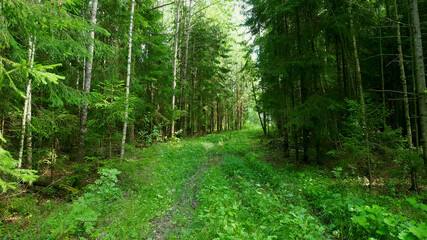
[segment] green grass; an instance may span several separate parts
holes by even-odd
[[[354,180],[331,178],[323,171],[312,168],[297,168],[290,165],[278,166],[263,160],[276,156],[275,150],[271,150],[261,144],[262,134],[256,128],[237,132],[230,132],[177,142],[156,145],[147,149],[131,151],[126,161],[112,160],[105,163],[104,169],[117,169],[123,173],[118,175],[119,179],[115,182],[111,173],[73,204],[61,204],[58,209],[46,203],[33,209],[26,204],[31,198],[21,200],[21,208],[27,209],[27,214],[35,215],[29,225],[7,224],[2,229],[6,239],[53,239],[63,237],[98,239],[422,239],[427,237],[425,221],[427,216],[426,205],[420,203],[420,196],[408,199],[374,195]],[[50,213],[45,213],[39,209],[47,209]]]

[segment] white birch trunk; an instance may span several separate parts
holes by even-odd
[[[27,111],[27,123],[29,127],[28,129],[27,140],[27,160],[29,167],[29,169],[32,169],[33,162],[32,161],[32,127],[31,123],[32,119],[32,90],[30,85],[30,90],[27,103],[28,104]],[[34,39],[32,47],[31,64],[31,68],[33,67],[34,63],[35,53],[36,43],[36,39],[34,36]]]
[[[131,13],[130,19],[129,40],[129,49],[128,56],[127,69],[126,90],[126,106],[124,119],[123,132],[121,147],[120,157],[123,158],[125,153],[125,148],[127,129],[128,124],[129,106],[130,84],[131,71],[132,53],[132,47],[133,25],[134,12],[135,4],[135,0],[132,0]]]
[[[171,136],[174,136],[175,130],[175,121],[174,117],[175,105],[175,93],[177,78],[177,65],[178,57],[179,37],[179,27],[180,15],[179,11],[180,5],[180,0],[177,0],[176,13],[176,19],[175,40],[174,54],[173,69],[173,80],[172,89],[173,93],[172,100],[172,117],[171,132]]]
[[[90,93],[91,82],[93,63],[94,49],[95,33],[93,27],[90,32],[90,42],[88,48],[89,53],[89,57],[85,65],[85,76],[83,84],[83,90],[85,94]],[[85,140],[86,128],[88,109],[88,103],[84,103],[81,111],[80,126],[80,137],[78,157],[81,162],[84,158],[84,154]],[[96,24],[96,19],[98,0],[92,0],[91,19],[91,24]]]
[[[31,125],[31,90],[32,80],[30,76],[28,79],[28,83],[26,89],[26,97],[25,97],[23,113],[22,118],[21,135],[19,152],[18,159],[18,168],[22,168],[23,155],[25,138],[26,128],[27,123]],[[29,48],[28,61],[30,64],[31,69],[33,66],[35,47],[35,37],[31,36],[29,38]],[[31,137],[30,133],[28,138],[27,139],[27,144],[30,143],[28,148],[31,152]],[[32,155],[30,152],[29,155],[28,159],[32,160]]]

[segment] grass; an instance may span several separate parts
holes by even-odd
[[[276,151],[261,144],[261,131],[254,129],[248,129],[238,132],[230,132],[165,144],[158,144],[143,150],[133,149],[125,161],[113,160],[104,163],[104,169],[116,169],[122,172],[114,182],[114,174],[106,174],[104,179],[72,204],[52,202],[31,207],[32,196],[21,199],[20,208],[27,209],[18,211],[22,216],[30,216],[31,221],[19,225],[22,221],[4,224],[1,229],[5,239],[57,239],[63,237],[95,239],[422,239],[427,237],[427,228],[424,221],[427,217],[426,205],[421,203],[420,196],[411,198],[393,198],[371,193],[364,187],[350,179],[332,178],[320,170],[312,168],[297,168],[288,164],[275,165],[269,162],[277,155]]]

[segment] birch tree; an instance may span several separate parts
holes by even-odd
[[[94,28],[95,27],[91,26],[90,35],[90,42],[88,47],[89,57],[86,62],[85,67],[85,76],[83,84],[83,92],[87,95],[90,91],[92,75],[93,63],[94,52],[95,34]],[[84,160],[85,137],[86,133],[86,129],[88,110],[88,104],[89,103],[85,102],[81,111],[80,122],[80,134],[79,147],[78,156],[79,160]],[[92,0],[91,19],[91,24],[95,25],[97,21],[96,17],[97,13],[98,4],[98,0]]]
[[[18,159],[18,168],[22,167],[24,149],[26,129],[27,125],[31,125],[31,100],[32,82],[32,78],[28,76],[28,81],[26,89],[26,93],[25,97],[23,113],[22,115],[21,136]],[[35,45],[36,38],[32,35],[29,38],[29,42],[28,61],[30,65],[30,68],[32,68],[34,63]],[[27,140],[28,153],[28,157],[27,159],[30,166],[32,165],[32,156],[31,135],[31,131],[29,128]]]
[[[127,129],[128,124],[129,106],[130,85],[131,75],[132,52],[132,47],[133,25],[134,14],[135,4],[135,0],[132,0],[131,11],[130,19],[129,36],[128,55],[127,68],[126,89],[126,103],[124,120],[123,129],[123,134],[122,138],[121,147],[120,157],[123,158],[125,153],[125,148]]]
[[[21,134],[21,138],[18,159],[18,168],[22,167],[23,154],[24,148],[24,139],[27,131],[27,136],[26,140],[27,146],[27,162],[31,170],[32,168],[32,131],[31,127],[32,109],[32,79],[33,78],[29,77],[27,86],[22,119]],[[34,64],[35,51],[36,45],[36,36],[30,35],[29,39],[28,62],[30,64],[30,68],[33,68]],[[41,0],[38,0],[38,3],[41,3]],[[28,124],[28,129],[26,128]]]
[[[175,38],[174,49],[173,70],[173,78],[172,89],[173,93],[172,98],[172,117],[171,132],[171,136],[173,136],[175,132],[175,121],[174,117],[175,105],[176,98],[175,94],[177,78],[178,59],[179,37],[179,30],[180,22],[179,24],[180,18],[180,0],[176,0],[176,17],[175,22],[176,20],[175,27]]]

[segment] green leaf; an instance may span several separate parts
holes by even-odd
[[[424,224],[420,225],[422,226],[411,225],[408,230],[411,233],[417,237],[417,238],[422,239],[426,239],[427,237],[427,226]]]

